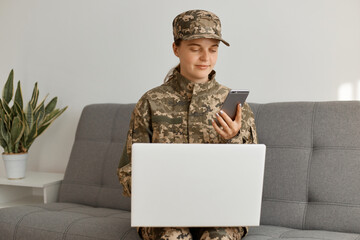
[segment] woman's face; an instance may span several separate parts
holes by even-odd
[[[175,56],[179,57],[180,63],[180,73],[189,80],[195,83],[203,83],[208,81],[208,76],[213,69],[216,63],[218,54],[219,40],[203,38],[199,39],[189,40],[182,40],[179,46],[177,46],[173,42],[173,49]]]

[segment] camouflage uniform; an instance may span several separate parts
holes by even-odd
[[[192,82],[182,76],[176,68],[173,74],[169,81],[158,87],[151,90],[144,94],[138,102],[131,117],[130,127],[125,148],[119,164],[118,173],[119,179],[124,189],[124,195],[131,197],[131,147],[133,143],[231,143],[244,144],[257,143],[257,137],[254,117],[250,107],[246,102],[242,107],[242,125],[238,135],[229,140],[223,139],[215,130],[212,125],[211,120],[215,118],[215,113],[219,112],[224,101],[230,89],[219,84],[215,79],[215,70],[210,75],[210,79],[208,82],[199,84]],[[142,228],[142,233],[145,239],[155,239],[147,237],[161,234],[160,230],[156,231],[151,228]],[[223,233],[233,232],[232,234],[247,232],[247,229],[239,228],[220,228]],[[203,233],[212,236],[208,231]],[[232,239],[242,239],[240,237]],[[216,229],[211,232],[217,232]],[[187,235],[182,232],[183,236]]]
[[[187,240],[193,239],[208,240],[213,240],[217,239],[222,240],[230,240],[241,239],[245,235],[244,228],[240,227],[218,227],[196,228],[181,228],[171,227],[161,228],[157,228],[142,227],[140,230],[140,235],[143,239],[148,240],[148,239],[155,240],[161,239],[162,240],[172,239]]]
[[[215,79],[215,70],[209,74],[209,81],[205,83],[193,83],[180,74],[179,68],[175,68],[169,80],[162,85],[145,93],[138,102],[132,114],[126,145],[118,167],[118,174],[120,182],[123,186],[125,196],[131,196],[131,148],[133,143],[225,143],[244,144],[257,143],[257,137],[254,117],[249,105],[245,103],[242,107],[242,124],[239,133],[231,139],[225,140],[216,132],[212,125],[212,121],[220,110],[223,103],[230,89],[217,83]],[[221,28],[220,21],[215,14],[201,10],[191,10],[178,15],[173,22],[174,39],[188,40],[200,38],[209,38],[218,39],[228,46],[227,42],[221,38]],[[144,240],[167,239],[217,239],[221,240],[230,239],[240,239],[247,233],[247,227],[220,227],[200,228],[168,227],[161,228],[147,227],[142,227],[137,230]]]

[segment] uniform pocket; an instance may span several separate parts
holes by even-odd
[[[184,131],[183,120],[181,116],[171,116],[157,115],[152,117],[154,135],[153,136],[153,142],[166,143],[183,143],[184,141]]]
[[[181,124],[182,122],[182,117],[180,116],[176,117],[164,116],[158,115],[154,115],[152,119],[152,121],[156,123],[173,124]]]

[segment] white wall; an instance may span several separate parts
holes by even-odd
[[[300,101],[321,101],[351,99],[360,99],[360,0],[203,0],[199,1],[187,0],[178,1],[164,0],[57,0],[0,0],[0,88],[4,85],[10,70],[14,68],[16,80],[21,80],[25,99],[29,100],[34,83],[38,80],[41,98],[48,92],[50,97],[59,96],[59,106],[69,106],[68,110],[36,141],[30,150],[29,170],[56,172],[64,172],[70,153],[76,127],[82,109],[86,104],[112,102],[123,103],[136,102],[145,91],[160,84],[168,70],[178,62],[171,52],[172,34],[171,22],[177,14],[186,10],[200,8],[215,12],[222,19],[223,29],[223,36],[231,45],[230,49],[221,45],[219,59],[216,68],[218,81],[232,88],[245,88],[251,90],[249,102]],[[1,160],[0,173],[4,172]]]

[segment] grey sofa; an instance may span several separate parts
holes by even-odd
[[[360,240],[360,102],[304,102],[257,104],[250,104],[255,114],[259,141],[267,145],[267,149],[261,218],[261,227],[251,227],[246,240],[282,239],[287,240],[313,239],[341,240]],[[77,239],[81,240],[104,239],[139,239],[135,229],[130,227],[130,199],[122,196],[122,188],[118,182],[116,170],[123,147],[133,104],[98,104],[85,107],[80,120],[70,158],[59,194],[59,202],[0,209],[0,240]]]

